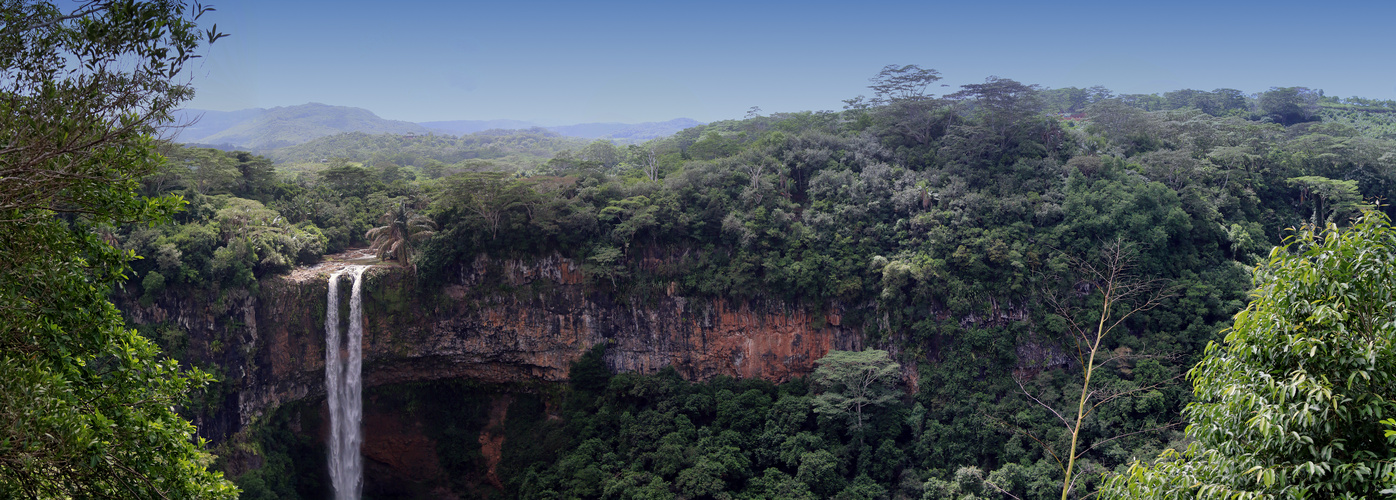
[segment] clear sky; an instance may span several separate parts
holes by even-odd
[[[186,107],[219,110],[295,105],[313,102],[366,108],[385,118],[412,121],[516,118],[551,125],[604,121],[641,122],[686,117],[704,121],[739,118],[753,105],[768,112],[842,109],[842,100],[867,93],[867,79],[888,64],[914,64],[942,71],[943,94],[993,75],[1052,88],[1103,85],[1119,93],[1152,93],[1187,88],[1236,88],[1250,93],[1276,86],[1308,86],[1333,95],[1396,99],[1396,1],[1085,1],[770,2],[713,0],[704,2],[368,1],[209,0],[218,10],[205,18],[233,36],[216,42],[194,69],[196,96]]]

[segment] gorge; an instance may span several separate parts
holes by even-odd
[[[621,10],[653,17],[627,18],[602,5],[485,16],[448,8],[271,9],[246,15],[271,30],[245,29],[199,1],[0,2],[0,499],[1007,500],[1036,498],[1380,498],[1396,492],[1396,100],[1336,96],[1361,87],[1265,87],[1258,64],[1270,62],[1281,82],[1341,70],[1338,65],[1293,65],[1294,50],[1267,57],[1226,37],[1282,48],[1289,8],[1242,9],[1205,41],[1209,30],[1175,37],[1190,11],[1112,19],[1044,3],[1060,20],[1026,9],[952,13],[943,8],[853,9],[879,18],[861,24],[833,5],[834,24],[820,25],[817,8],[773,9],[764,17],[743,5]],[[1114,24],[1131,59],[1206,67],[1214,86],[1147,94],[1101,86],[1052,88],[998,76],[975,79],[915,64],[887,64],[865,81],[846,75],[931,46],[883,37],[967,28],[956,50],[987,64],[1003,54],[1026,55],[1055,85]],[[542,105],[537,118],[622,113],[625,108],[709,121],[594,128],[593,141],[544,128],[435,132],[386,123],[362,108],[305,105],[255,112],[261,116],[220,132],[199,134],[217,144],[177,144],[181,108],[241,83],[274,82],[245,99],[371,99],[417,121]],[[1342,33],[1287,30],[1329,62],[1381,60],[1369,41],[1340,36],[1383,32],[1373,11],[1371,26],[1340,24]],[[245,49],[205,51],[215,40],[255,40],[286,64],[258,64]]]
[[[821,312],[765,301],[733,302],[668,295],[648,303],[625,304],[588,286],[576,261],[555,255],[532,260],[479,258],[459,268],[438,293],[424,293],[408,270],[392,265],[364,266],[351,254],[261,282],[258,295],[226,291],[222,302],[196,293],[166,294],[148,306],[132,303],[125,307],[134,324],[174,324],[189,332],[188,358],[223,367],[224,378],[217,389],[222,395],[194,418],[201,435],[215,443],[227,442],[275,409],[301,401],[320,402],[331,429],[303,431],[327,444],[336,489],[352,487],[353,462],[347,451],[355,445],[342,423],[355,419],[355,386],[332,375],[357,372],[356,364],[362,362],[362,389],[465,379],[493,385],[503,392],[546,390],[536,384],[566,382],[569,366],[598,344],[606,346],[604,362],[614,372],[655,373],[669,365],[689,380],[705,380],[722,375],[784,381],[809,373],[829,349],[859,349],[861,333],[842,324],[838,305]],[[363,437],[364,454],[401,476],[421,479],[420,462],[396,460],[381,447],[422,438],[388,432],[396,437],[377,442],[372,434]],[[381,424],[393,429],[412,428],[415,423],[367,411],[365,425]],[[362,359],[356,359],[357,349],[347,348],[343,355],[328,346],[355,341],[361,331]],[[346,274],[355,277],[349,297],[338,284]],[[344,316],[350,317],[345,339],[336,339]],[[234,470],[256,466],[258,459],[251,459]]]
[[[1379,153],[1394,142],[1362,136],[1338,120],[1285,126],[1233,109],[1217,116],[1189,108],[1149,112],[1110,98],[1065,115],[980,107],[1006,88],[1027,99],[1057,95],[1003,79],[948,101],[919,100],[834,114],[803,113],[710,124],[635,149],[599,142],[513,173],[471,160],[449,166],[436,163],[482,140],[344,136],[325,143],[404,154],[335,159],[327,165],[277,165],[253,155],[187,148],[171,154],[188,162],[225,162],[245,173],[225,194],[192,195],[178,225],[125,229],[123,246],[143,255],[118,300],[127,320],[173,358],[217,377],[184,410],[248,499],[325,498],[351,473],[340,474],[346,399],[332,377],[348,314],[361,319],[362,482],[363,498],[703,498],[958,497],[990,480],[1021,499],[1060,495],[1064,484],[1053,460],[1069,444],[1053,415],[1083,407],[1071,394],[1119,394],[1081,421],[1080,495],[1088,495],[1106,474],[1184,442],[1181,411],[1195,399],[1184,377],[1244,306],[1256,263],[1283,239],[1282,225],[1322,217],[1340,223],[1363,211],[1361,195],[1390,193],[1389,184],[1351,180],[1325,148],[1348,144]],[[1098,323],[1088,314],[1100,288],[1073,263],[1100,257],[1101,242],[1118,242],[1141,275],[1178,293],[1127,321],[1098,348],[1113,361],[1086,382],[1065,322]],[[883,351],[900,369],[870,421],[845,421],[837,378],[814,376],[830,351]],[[558,145],[537,134],[488,135],[492,148]],[[358,312],[344,278],[363,265]],[[902,123],[917,108],[940,122]],[[1319,187],[1346,201],[1331,204],[1310,195]],[[1066,309],[1044,308],[1049,297],[1065,298]],[[363,247],[409,249],[392,257]],[[1388,113],[1370,114],[1374,132]],[[1102,122],[1135,127],[1122,134]]]

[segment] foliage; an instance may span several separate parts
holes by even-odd
[[[1319,176],[1303,176],[1287,179],[1287,184],[1301,188],[1302,197],[1312,197],[1313,213],[1311,219],[1311,224],[1334,222],[1339,216],[1352,214],[1361,207],[1361,200],[1356,181],[1346,181],[1330,179]]]
[[[1396,318],[1390,301],[1396,286],[1396,232],[1385,215],[1369,211],[1349,229],[1303,227],[1257,269],[1255,299],[1238,315],[1223,344],[1209,343],[1204,359],[1189,374],[1199,401],[1187,405],[1188,436],[1194,440],[1184,451],[1167,450],[1154,464],[1135,463],[1127,473],[1111,480],[1104,493],[1110,497],[1159,498],[1225,497],[1230,498],[1373,498],[1396,485],[1396,452],[1384,434],[1389,432],[1382,422],[1396,412],[1391,396],[1396,389]]]
[[[582,147],[586,144],[583,140],[563,137],[541,129],[512,131],[492,130],[457,137],[446,135],[407,136],[396,134],[383,134],[373,135],[360,132],[352,132],[317,138],[303,144],[268,151],[263,153],[277,163],[312,162],[335,157],[344,157],[352,161],[374,165],[390,163],[424,169],[434,163],[446,170],[464,171],[479,170],[471,165],[483,162],[508,170],[529,170],[537,167],[561,151]]]
[[[328,246],[327,238],[316,226],[307,223],[295,224],[258,201],[222,195],[205,197],[194,195],[184,216],[186,224],[151,227],[138,226],[128,228],[123,247],[145,257],[134,264],[134,271],[145,280],[153,273],[162,274],[164,286],[221,287],[247,287],[255,285],[257,277],[288,271],[293,265],[317,262]],[[146,295],[160,292],[143,286]]]
[[[479,218],[488,229],[492,238],[496,238],[506,215],[512,210],[525,206],[532,192],[525,184],[511,179],[506,174],[490,172],[491,173],[461,174],[447,179],[447,189],[444,194],[445,201],[450,207],[464,210]]]
[[[0,256],[0,364],[0,496],[39,498],[232,498],[237,489],[207,468],[213,459],[193,437],[194,427],[174,411],[189,391],[210,381],[207,373],[181,371],[175,359],[161,359],[156,345],[126,328],[116,308],[106,297],[110,285],[123,279],[131,255],[111,245],[110,224],[165,220],[180,204],[178,197],[140,198],[138,177],[154,171],[161,161],[154,149],[152,125],[166,118],[169,110],[191,94],[175,80],[201,43],[218,39],[216,30],[200,31],[195,24],[206,8],[175,1],[112,1],[59,6],[44,2],[5,2],[0,5],[0,109],[4,148],[0,150]]]
[[[512,476],[509,491],[519,498],[828,498],[876,498],[886,491],[882,485],[901,475],[907,466],[902,450],[895,444],[904,429],[899,421],[901,407],[892,400],[865,407],[866,428],[855,438],[842,418],[823,418],[817,412],[804,379],[776,386],[768,382],[721,377],[706,383],[684,382],[671,367],[655,375],[609,374],[602,363],[603,351],[596,348],[572,367],[572,387],[562,413],[565,428],[558,435],[544,429],[543,435],[570,436],[555,459],[543,460],[537,454],[527,469]],[[889,363],[885,353],[845,353],[873,358]],[[866,439],[882,446],[863,446],[858,439]]]
[[[1292,125],[1314,119],[1319,107],[1319,102],[1320,93],[1313,90],[1301,87],[1287,87],[1283,88],[1273,88],[1259,96],[1259,107],[1266,117],[1276,122],[1286,125]]]

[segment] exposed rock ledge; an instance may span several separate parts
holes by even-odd
[[[636,305],[621,304],[587,286],[577,263],[556,255],[529,261],[480,259],[462,268],[441,293],[421,294],[409,272],[396,266],[376,266],[365,273],[364,377],[366,386],[461,377],[496,383],[565,380],[571,363],[596,344],[609,343],[605,361],[615,371],[650,373],[671,365],[686,378],[697,380],[723,375],[783,380],[811,372],[815,361],[831,349],[861,349],[859,332],[841,325],[837,309],[824,318],[779,302],[733,303],[721,300],[695,300],[671,294],[658,297],[630,297]],[[221,366],[229,387],[221,410],[196,420],[202,435],[217,442],[245,426],[264,411],[301,398],[324,397],[324,324],[328,275],[355,259],[342,257],[317,267],[262,281],[257,295],[226,293],[221,300],[170,293],[150,307],[128,306],[127,313],[136,324],[173,321],[190,333],[189,348],[192,358]],[[349,286],[341,286],[341,317],[347,317]]]

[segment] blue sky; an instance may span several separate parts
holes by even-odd
[[[1396,36],[1390,30],[1396,1],[1200,1],[1140,2],[1108,1],[852,2],[613,2],[335,1],[211,0],[217,10],[206,17],[232,36],[215,43],[192,72],[197,93],[188,108],[227,110],[320,103],[368,108],[384,118],[414,121],[469,119],[519,119],[550,125],[603,121],[658,121],[681,117],[707,121],[741,117],[753,105],[766,112],[841,109],[843,100],[866,93],[867,80],[886,64],[916,64],[941,71],[944,94],[992,75],[1050,87],[1103,85],[1120,93],[1152,93],[1187,88],[1234,88],[1253,93],[1276,85],[1321,88],[1331,95],[1396,99]]]

